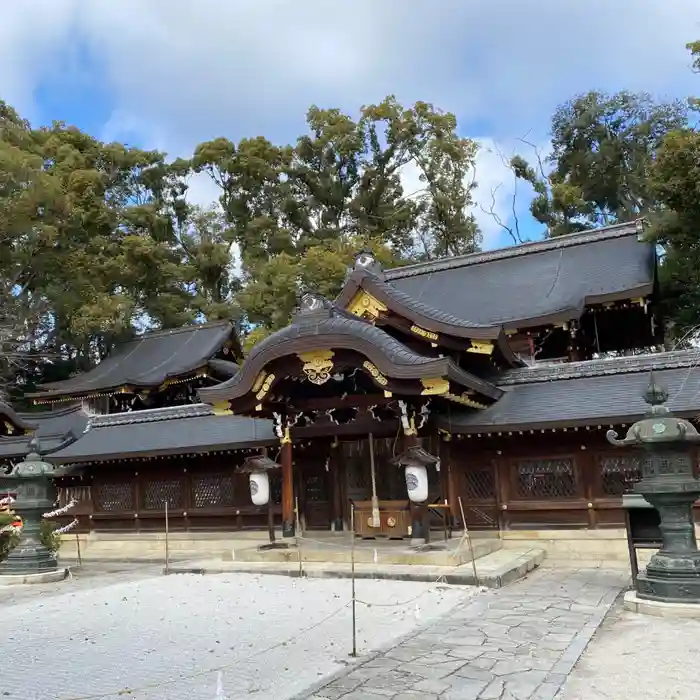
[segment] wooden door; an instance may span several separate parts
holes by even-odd
[[[305,529],[330,529],[332,514],[332,492],[329,469],[327,470],[325,460],[313,458],[303,462],[300,472],[301,478],[299,487],[300,499],[299,509],[303,516]]]

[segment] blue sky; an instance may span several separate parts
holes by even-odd
[[[495,209],[505,221],[510,217],[513,182],[501,159],[517,150],[531,156],[517,139],[524,134],[546,151],[549,118],[555,106],[576,93],[590,89],[648,91],[660,97],[681,97],[700,92],[700,77],[691,73],[685,43],[700,38],[700,2],[694,0],[337,0],[24,0],[3,5],[0,26],[0,96],[37,124],[60,118],[102,137],[165,150],[174,155],[188,155],[197,142],[221,135],[234,139],[260,134],[277,141],[292,141],[303,129],[304,112],[310,104],[341,107],[351,112],[392,92],[405,104],[422,99],[457,114],[462,134],[479,140],[483,147],[476,166],[478,205],[489,208],[495,190]],[[492,218],[476,208],[488,248],[509,243]],[[520,191],[516,206],[526,237],[539,235],[527,214],[528,193]],[[205,179],[192,182],[192,198],[206,204],[216,193]]]

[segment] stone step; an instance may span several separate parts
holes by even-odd
[[[491,588],[499,588],[520,579],[539,565],[545,557],[545,550],[532,548],[520,550],[510,549],[490,553],[476,560],[476,578],[472,563],[453,567],[418,565],[403,565],[355,564],[355,578],[402,580],[406,581],[437,582],[454,585],[479,585]],[[205,560],[186,563],[173,564],[166,573],[172,574],[185,573],[210,574],[243,573],[294,576],[304,576],[308,578],[330,578],[347,579],[353,576],[351,564],[332,562],[302,562],[301,571],[298,562],[257,562]]]
[[[301,539],[300,547],[292,540],[288,548],[280,549],[247,548],[235,550],[233,559],[238,562],[265,562],[294,563],[299,561],[300,555],[303,562],[308,562],[350,564],[354,556],[355,563],[389,565],[416,565],[452,567],[472,561],[472,550],[475,558],[478,559],[501,549],[500,539],[495,538],[472,541],[472,546],[452,540],[447,543],[437,543],[430,548],[420,547],[411,547],[402,543],[389,543],[378,540],[376,544],[365,541],[353,549],[348,540],[338,542],[307,539]]]

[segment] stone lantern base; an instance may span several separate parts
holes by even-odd
[[[666,603],[678,603],[700,605],[700,552],[697,547],[694,525],[693,504],[700,494],[700,483],[693,478],[668,476],[662,479],[652,478],[638,484],[636,489],[656,508],[660,515],[660,527],[664,542],[662,549],[653,555],[644,573],[640,573],[637,579],[636,589],[638,598]]]
[[[18,585],[49,583],[59,582],[65,580],[70,574],[70,570],[66,567],[47,572],[30,574],[4,575],[0,575],[0,587]]]
[[[624,598],[624,609],[632,612],[656,617],[677,618],[687,618],[700,619],[700,605],[689,603],[671,603],[641,598],[634,589],[625,593]]]
[[[43,545],[30,543],[25,544],[20,541],[16,547],[11,551],[6,560],[0,563],[0,576],[13,575],[24,575],[39,574],[57,571],[58,566],[56,556],[48,551]]]
[[[691,557],[674,555],[670,558],[664,558],[662,554],[655,554],[645,572],[639,574],[636,587],[639,598],[668,603],[680,603],[697,605],[700,611],[700,556]],[[668,566],[673,568],[664,570],[662,566]]]

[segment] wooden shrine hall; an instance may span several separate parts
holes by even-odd
[[[256,345],[244,359],[233,326],[217,323],[147,334],[120,346],[91,372],[41,388],[30,398],[52,410],[17,417],[34,425],[46,458],[62,466],[61,499],[79,496],[80,530],[132,533],[163,530],[165,501],[169,503],[171,529],[187,532],[265,529],[269,507],[254,505],[243,461],[263,448],[278,467],[270,473],[271,514],[286,536],[295,534],[296,504],[302,529],[349,530],[352,510],[357,510],[356,529],[365,536],[424,537],[444,522],[536,538],[567,532],[620,531],[623,521],[621,494],[640,476],[637,456],[607,445],[605,431],[629,425],[644,413],[643,395],[651,370],[670,395],[668,406],[678,415],[694,419],[700,411],[699,351],[665,352],[658,296],[656,247],[645,240],[639,221],[507,248],[384,270],[369,251],[359,253],[338,298],[331,301],[307,290],[291,323]],[[28,436],[0,437],[0,459],[20,459]]]

